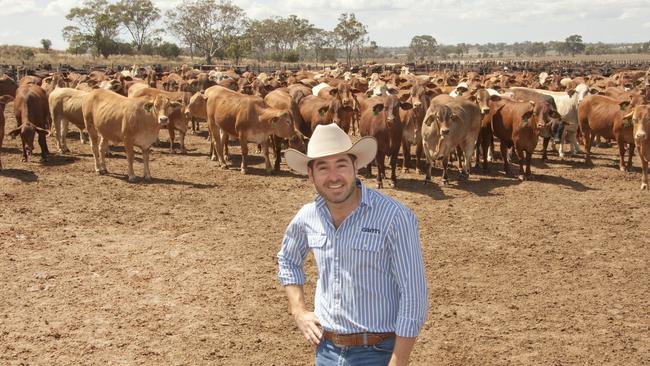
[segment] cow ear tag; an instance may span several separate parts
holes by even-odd
[[[529,120],[528,118],[524,118],[523,120],[523,124],[528,124]]]
[[[151,109],[152,105],[149,103],[148,103],[144,105],[143,108],[145,111],[149,113],[150,111],[151,113]]]
[[[620,110],[622,111],[626,110],[625,109],[624,105],[620,105]]]
[[[323,110],[319,110],[319,114],[321,117],[324,116],[325,112]]]
[[[376,116],[380,113],[376,110],[373,110],[373,114]]]

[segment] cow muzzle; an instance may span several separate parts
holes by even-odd
[[[489,107],[485,107],[481,109],[481,114],[484,115],[488,114],[490,112],[490,108]]]
[[[163,117],[159,117],[158,121],[161,126],[167,125],[169,122],[169,118],[165,116],[161,116]]]
[[[450,129],[446,127],[442,127],[444,128],[441,128],[440,133],[441,131],[441,135],[445,136],[449,135],[450,131]]]
[[[639,141],[643,141],[646,140],[647,136],[648,135],[644,132],[646,131],[638,131],[635,135],[635,140]]]

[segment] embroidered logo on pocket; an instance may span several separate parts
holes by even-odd
[[[361,227],[361,232],[376,234],[380,234],[380,230],[375,228],[369,228],[363,227],[362,229]]]

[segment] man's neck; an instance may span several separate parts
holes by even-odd
[[[354,191],[351,197],[346,201],[339,204],[327,202],[327,206],[334,222],[334,225],[337,230],[340,225],[345,219],[355,208],[359,206],[361,198],[361,188],[357,186]]]

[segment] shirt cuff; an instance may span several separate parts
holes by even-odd
[[[416,337],[418,336],[423,325],[423,321],[401,317],[398,316],[395,328],[395,332],[397,336],[406,337]]]
[[[285,269],[287,270],[281,270],[278,274],[278,278],[280,282],[283,286],[290,285],[304,285],[305,281],[305,275],[303,271],[297,270],[291,270]]]

